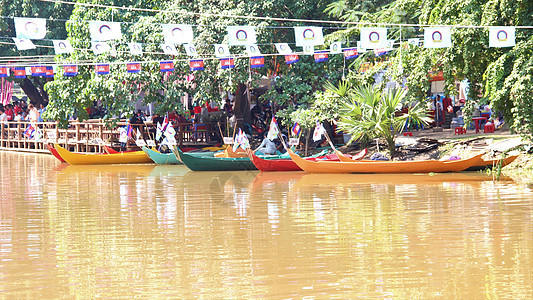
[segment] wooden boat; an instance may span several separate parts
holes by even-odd
[[[181,164],[181,162],[177,160],[176,156],[172,153],[162,153],[158,151],[150,149],[147,147],[143,146],[141,149],[149,156],[151,160],[157,164]]]
[[[459,172],[480,163],[481,157],[484,153],[479,154],[467,159],[463,159],[447,161],[430,160],[418,161],[363,161],[345,162],[323,161],[309,161],[302,158],[290,150],[288,150],[290,157],[300,167],[305,171],[312,173],[426,173]]]
[[[47,149],[50,151],[53,156],[62,162],[66,162],[59,154],[55,148],[51,145],[50,144],[46,144]]]
[[[344,154],[338,150],[335,149],[335,152],[338,157],[340,161],[347,162],[354,162],[352,161],[360,160],[367,154],[368,150],[366,149],[361,150],[360,152],[353,156],[351,156]]]
[[[466,170],[469,171],[477,171],[482,170],[488,168],[492,168],[493,166],[497,166],[500,164],[501,158],[495,158],[493,159],[482,159],[482,161],[477,165],[471,167]],[[511,163],[518,158],[519,154],[517,155],[511,155],[504,158],[502,162],[502,167],[503,167]]]
[[[67,163],[75,165],[105,164],[123,164],[146,163],[152,163],[153,161],[142,151],[129,152],[125,152],[113,154],[84,154],[74,153],[69,151],[57,144],[55,144],[54,147],[58,153]]]
[[[256,156],[256,155],[250,152],[250,158],[257,169],[263,172],[278,171],[303,171],[292,159],[268,159]],[[324,153],[318,153],[317,155],[305,158],[307,160],[313,160],[311,161],[320,160],[324,160],[339,161],[338,155],[333,155],[319,156]]]
[[[194,171],[222,171],[245,170],[257,170],[257,169],[252,162],[248,157],[242,158],[209,157],[205,156],[197,156],[182,152],[182,151],[176,148],[171,149],[178,159],[190,169]]]

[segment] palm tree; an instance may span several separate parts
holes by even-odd
[[[425,109],[420,102],[410,106],[407,113],[401,113],[402,101],[405,98],[407,91],[403,89],[388,89],[384,91],[379,90],[369,85],[352,87],[345,82],[341,82],[337,88],[331,83],[326,85],[326,90],[339,96],[342,103],[341,109],[339,113],[340,118],[337,124],[339,130],[352,135],[350,143],[356,140],[364,139],[383,138],[387,143],[391,158],[395,155],[395,140],[397,135],[402,132],[403,128],[410,122],[414,124],[427,124],[430,120],[426,113]]]

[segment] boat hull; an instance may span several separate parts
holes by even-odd
[[[468,159],[449,161],[428,160],[426,161],[363,161],[345,162],[323,161],[308,161],[289,151],[292,160],[302,169],[310,173],[430,173],[459,172],[480,163],[482,154],[480,154]]]
[[[124,152],[112,154],[85,154],[73,153],[60,146],[56,144],[54,147],[57,151],[60,156],[68,163],[74,165],[108,164],[125,164],[148,163],[152,163],[152,161],[143,151],[129,152]]]
[[[46,146],[49,151],[50,151],[53,156],[62,162],[66,162],[59,154],[57,151],[52,145],[48,144]]]
[[[177,160],[176,156],[172,153],[161,153],[148,148],[144,146],[143,145],[142,149],[150,158],[154,163],[159,164],[182,164],[181,162]]]
[[[248,170],[257,170],[257,169],[252,162],[248,157],[244,158],[225,158],[202,156],[197,156],[184,153],[180,150],[175,148],[173,151],[177,158],[190,169],[194,171],[225,171]]]

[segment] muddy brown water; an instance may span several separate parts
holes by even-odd
[[[80,298],[169,299],[197,298],[332,299],[436,299],[532,299],[533,292],[533,190],[510,181],[494,182],[491,177],[477,173],[396,175],[351,175],[307,174],[302,172],[270,173],[248,172],[193,172],[182,166],[130,165],[95,166],[68,166],[47,155],[0,152],[0,299]]]

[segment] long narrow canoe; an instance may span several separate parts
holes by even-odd
[[[253,163],[248,157],[242,158],[225,158],[217,157],[199,156],[187,154],[176,148],[171,149],[178,159],[190,169],[194,171],[221,171],[244,170],[257,170]]]
[[[50,144],[46,144],[47,149],[50,151],[53,156],[62,162],[66,162],[59,154],[55,148],[51,145]]]
[[[181,164],[181,162],[177,160],[176,156],[172,153],[162,153],[158,151],[153,150],[143,146],[141,149],[149,156],[151,160],[157,164]]]
[[[309,161],[302,158],[289,149],[289,155],[294,162],[305,171],[312,173],[430,173],[457,172],[465,170],[481,162],[483,153],[477,155],[467,159],[454,160],[448,161],[429,160],[419,161],[364,161],[344,162],[322,161]]]
[[[54,147],[57,151],[60,156],[68,163],[74,165],[106,164],[123,164],[146,163],[152,163],[152,161],[143,151],[129,152],[124,152],[113,154],[84,154],[74,153],[69,151],[55,143]]]
[[[278,171],[303,171],[292,159],[267,159],[257,156],[251,152],[250,158],[257,169],[263,172]],[[324,160],[339,161],[338,155],[317,156],[324,153],[318,153],[317,155],[305,158],[306,160],[310,160],[314,161],[318,159]]]
[[[482,170],[487,168],[491,168],[500,164],[501,158],[497,158],[493,159],[482,159],[479,164],[478,164],[467,169],[467,171],[475,171]],[[519,155],[511,155],[506,157],[505,157],[501,163],[502,163],[502,167],[503,167],[511,163],[518,158]]]

